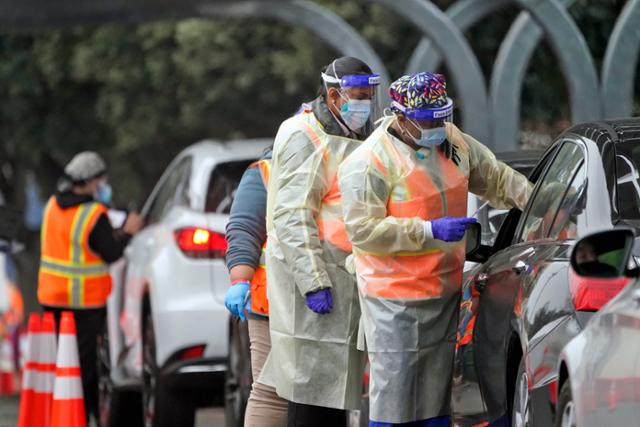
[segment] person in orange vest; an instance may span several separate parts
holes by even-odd
[[[352,244],[363,318],[362,322],[370,361],[370,426],[410,425],[415,426],[450,426],[450,395],[459,309],[460,291],[465,254],[464,234],[467,226],[477,220],[466,217],[468,191],[474,192],[498,208],[524,208],[532,189],[527,178],[497,160],[490,150],[452,124],[453,102],[447,95],[445,77],[431,72],[401,77],[390,86],[391,112],[371,136],[342,163],[339,173],[339,185],[342,195],[345,226]]]
[[[271,347],[269,328],[269,307],[268,303],[265,262],[266,234],[266,203],[272,149],[268,149],[259,161],[252,164],[245,172],[235,194],[226,231],[226,237],[228,244],[226,259],[232,285],[225,296],[225,305],[233,315],[238,316],[243,320],[248,319],[252,375],[254,379],[245,414],[245,427],[280,427],[286,425],[287,409],[287,402],[277,395],[274,388],[260,383],[256,381],[260,374]]]
[[[121,229],[114,230],[107,215],[108,207],[111,200],[111,188],[108,183],[106,164],[100,156],[93,152],[83,152],[76,155],[65,168],[65,176],[59,192],[50,198],[45,208],[41,232],[41,253],[38,284],[38,299],[44,310],[53,312],[58,325],[62,311],[72,311],[76,320],[81,372],[87,418],[92,414],[98,420],[97,340],[103,331],[106,314],[106,302],[111,290],[112,282],[108,265],[120,258],[131,237],[142,228],[142,221],[138,214],[130,212]]]

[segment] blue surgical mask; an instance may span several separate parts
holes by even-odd
[[[112,189],[110,185],[105,182],[101,182],[99,186],[97,192],[94,193],[94,199],[99,202],[108,206],[111,201],[112,197]]]
[[[424,129],[414,123],[413,121],[409,120],[421,133],[420,138],[416,138],[409,134],[415,143],[416,144],[422,147],[430,148],[434,148],[440,145],[445,141],[446,137],[446,130],[444,126],[435,128],[428,129]]]
[[[354,132],[363,128],[369,119],[371,112],[371,100],[361,100],[347,99],[345,103],[341,107],[340,111],[341,117],[348,128]]]

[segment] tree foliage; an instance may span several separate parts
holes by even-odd
[[[0,167],[0,190],[17,201],[18,175],[11,172],[34,168],[49,193],[61,168],[75,152],[85,149],[97,150],[107,157],[118,192],[116,200],[124,204],[134,199],[139,205],[170,159],[185,146],[204,138],[220,139],[274,135],[280,122],[302,102],[314,97],[319,86],[319,68],[337,55],[307,31],[267,20],[225,19],[191,19],[130,25],[119,24],[24,33],[0,33]],[[421,35],[415,28],[382,7],[363,0],[316,0],[351,23],[369,42],[387,65],[392,77],[401,75]],[[523,114],[531,123],[550,124],[568,115],[567,107],[563,78],[557,73],[557,61],[544,44],[534,56],[525,84]],[[611,29],[625,2],[621,0],[591,1],[579,0],[571,10],[598,62],[602,59]],[[518,11],[509,7],[470,30],[467,35],[488,78],[499,44]],[[450,6],[454,0],[435,1],[442,9]]]

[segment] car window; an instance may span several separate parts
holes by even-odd
[[[205,211],[214,213],[229,214],[235,193],[244,172],[253,161],[236,161],[234,162],[228,162],[217,165],[210,175],[205,206]]]
[[[170,172],[163,181],[152,202],[146,218],[148,224],[157,222],[161,220],[168,210],[168,208],[176,204],[188,204],[188,188],[192,162],[191,157],[187,157],[179,162]]]
[[[556,214],[551,230],[548,237],[559,240],[573,239],[577,237],[577,218],[583,211],[585,207],[586,197],[586,165],[582,162],[563,199]]]
[[[526,215],[523,219],[523,224],[518,242],[531,241],[546,238],[552,226],[561,203],[566,195],[570,194],[568,190],[572,182],[583,162],[583,154],[581,149],[576,143],[566,142],[562,146],[542,179],[538,184]]]
[[[616,144],[616,186],[618,209],[618,213],[621,218],[627,220],[640,220],[640,175],[637,168],[640,164],[640,145],[635,141],[629,141]]]

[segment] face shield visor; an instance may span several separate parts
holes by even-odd
[[[339,92],[341,97],[344,101],[340,109],[341,118],[349,129],[361,135],[369,135],[373,128],[373,123],[380,117],[380,112],[377,93],[380,82],[380,78],[379,74],[358,74],[346,75],[339,78],[322,73],[322,78],[328,93],[328,84],[339,86]]]
[[[406,107],[395,101],[392,102],[392,109],[398,111],[408,119],[409,123],[417,129],[420,133],[420,137],[413,137],[415,143],[420,146],[428,148],[433,148],[442,144],[446,139],[446,131],[444,125],[445,122],[453,123],[453,103],[452,99],[447,97],[447,102],[444,106],[435,108],[412,108]]]

